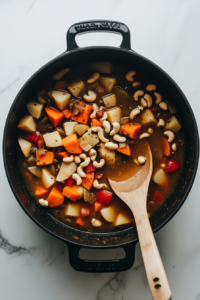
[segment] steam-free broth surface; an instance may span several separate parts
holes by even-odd
[[[73,227],[83,230],[98,232],[106,232],[120,230],[134,225],[134,218],[129,208],[114,194],[109,186],[108,178],[118,181],[125,180],[133,176],[145,165],[141,163],[139,158],[145,156],[145,144],[149,142],[153,157],[153,174],[149,189],[147,201],[147,210],[150,218],[159,209],[174,190],[182,170],[184,154],[184,136],[177,110],[173,105],[173,101],[160,85],[139,70],[132,77],[126,74],[131,71],[127,66],[107,63],[80,65],[72,68],[62,76],[51,78],[42,84],[27,101],[34,100],[33,106],[43,105],[41,112],[35,117],[35,111],[25,106],[23,116],[33,116],[35,127],[30,130],[31,118],[27,124],[22,122],[18,131],[18,142],[26,141],[32,144],[22,144],[18,148],[18,158],[20,170],[28,189],[33,197],[33,201],[38,201],[38,205],[48,205],[41,208],[45,210],[53,217],[59,221]],[[71,176],[61,174],[62,165],[79,166],[87,160],[81,158],[78,164],[74,160],[83,152],[90,161],[88,166],[81,168],[87,175],[88,181],[80,176],[82,182],[79,186]],[[125,142],[115,141],[116,135],[110,135],[114,127],[112,123],[117,121],[121,125],[117,135],[125,138]],[[106,143],[99,138],[99,131],[93,128],[103,128],[103,136],[110,143],[117,145],[117,149],[112,150],[105,147]],[[97,144],[86,151],[91,145],[84,136],[88,131],[100,140]],[[66,123],[74,123],[88,125],[87,130],[81,135],[77,127],[70,129]],[[60,136],[62,145],[52,147],[52,141],[47,141],[46,133],[57,132],[54,144],[59,143]],[[107,127],[101,120],[106,111],[108,116],[106,120],[110,125],[110,132],[105,132]],[[83,98],[92,91],[96,98],[93,102],[89,102]],[[61,119],[53,114],[53,119],[47,108],[52,108],[61,114]],[[55,91],[61,91],[65,97],[65,102],[59,99],[54,100],[57,95]],[[93,162],[89,154],[90,149],[95,149],[98,154]],[[92,83],[87,82],[95,72],[99,74],[99,78]],[[129,114],[139,106],[139,113],[132,119]],[[134,98],[137,90],[145,92],[135,102]],[[102,168],[94,168],[95,162],[99,163],[102,159],[105,163]],[[95,103],[98,107],[95,119],[90,117],[94,110]],[[72,162],[62,162],[72,154],[74,157]],[[116,109],[116,115],[109,117],[109,112],[117,108],[121,113]],[[102,188],[95,188],[94,180],[98,181],[96,185],[105,184]],[[70,151],[66,150],[72,145],[68,137],[72,137],[74,143]],[[145,100],[146,94],[150,95],[152,104]],[[159,126],[160,119],[164,121],[164,126]],[[105,97],[115,95],[114,100],[108,97],[108,102]],[[79,175],[80,168],[72,172]],[[103,82],[111,77],[111,82]],[[159,96],[163,98],[157,105]],[[148,134],[146,138],[141,138],[143,134]],[[167,104],[164,110],[161,103]],[[133,132],[128,130],[134,125]],[[109,149],[109,155],[103,153]],[[148,106],[144,106],[144,99]],[[50,153],[48,158],[46,152]],[[75,200],[74,196],[80,198]],[[47,201],[42,203],[41,199]],[[171,132],[165,135],[166,131]],[[114,155],[115,162],[112,161]]]

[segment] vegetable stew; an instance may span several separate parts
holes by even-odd
[[[113,192],[108,183],[108,178],[118,181],[126,180],[137,173],[146,164],[145,149],[145,144],[149,142],[153,157],[153,172],[147,199],[147,210],[149,218],[159,209],[174,190],[182,170],[184,158],[184,134],[178,112],[169,96],[165,90],[140,70],[130,70],[127,66],[108,62],[75,65],[72,69],[64,69],[42,84],[32,95],[22,113],[22,117],[18,125],[18,155],[19,167],[27,187],[34,198],[52,217],[65,224],[83,230],[98,232],[106,232],[120,230],[134,225],[134,218],[129,208]]]

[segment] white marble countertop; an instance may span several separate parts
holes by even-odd
[[[1,102],[0,116],[1,136],[8,111],[16,94],[29,77],[41,66],[64,51],[66,47],[66,31],[73,23],[85,20],[96,19],[109,19],[116,20],[126,23],[131,30],[132,42],[132,49],[147,57],[163,68],[179,85],[189,100],[197,119],[200,128],[200,91],[199,87],[200,53],[200,40],[199,36],[200,20],[199,16],[200,4],[198,0],[170,0],[157,1],[115,0],[95,2],[88,0],[83,1],[77,0],[40,1],[28,0],[15,1],[0,0],[0,34],[1,38],[0,57],[0,98]],[[80,273],[73,270],[69,264],[67,246],[49,235],[33,223],[22,210],[13,196],[5,175],[1,154],[1,198],[0,221],[0,299],[5,300],[17,299],[42,300],[66,299],[109,300],[151,299],[139,246],[137,244],[135,264],[130,270],[121,273],[99,274]],[[186,202],[176,216],[161,230],[155,235],[172,291],[173,299],[190,300],[200,300],[200,209],[199,192],[200,172],[198,172],[195,182]],[[81,46],[92,45],[109,45],[118,46],[121,38],[112,34],[101,34],[95,35],[86,35],[78,37],[78,41]],[[109,254],[114,258],[119,255],[119,250]],[[98,256],[94,250],[91,255]]]

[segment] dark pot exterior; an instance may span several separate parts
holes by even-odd
[[[87,22],[77,23],[70,27],[67,34],[67,43],[68,47],[67,51],[45,65],[34,74],[25,84],[19,92],[14,101],[10,109],[5,125],[3,141],[3,155],[6,174],[12,190],[17,200],[28,216],[38,225],[43,229],[52,235],[68,244],[70,261],[72,267],[79,271],[96,272],[113,272],[127,270],[134,264],[134,258],[135,246],[138,240],[136,228],[131,228],[115,232],[98,234],[74,229],[55,220],[45,212],[30,195],[25,185],[19,170],[16,152],[17,142],[16,137],[17,127],[21,114],[22,109],[28,100],[31,94],[40,84],[63,68],[67,68],[83,62],[100,61],[110,61],[117,62],[129,65],[131,69],[138,69],[142,70],[146,73],[156,82],[169,92],[171,98],[178,109],[182,122],[186,138],[186,149],[184,167],[183,171],[176,188],[174,192],[152,219],[151,224],[154,231],[155,232],[162,228],[178,211],[186,199],[192,186],[197,171],[199,152],[199,144],[198,131],[194,115],[188,101],[176,83],[161,69],[152,62],[131,50],[130,45],[130,33],[128,27],[124,24],[118,22],[108,21],[89,21]],[[112,47],[94,47],[78,48],[75,39],[76,34],[94,30],[97,31],[108,31],[120,33],[123,38],[120,48]],[[124,247],[126,254],[125,258],[121,260],[105,261],[89,261],[80,259],[78,254],[81,247],[96,248],[105,248]]]

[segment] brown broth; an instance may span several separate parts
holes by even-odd
[[[114,194],[110,204],[115,208],[116,214],[120,212],[129,217],[130,223],[122,226],[115,227],[113,223],[109,223],[103,219],[99,211],[97,212],[94,211],[94,204],[90,204],[82,199],[76,202],[82,207],[89,207],[91,212],[89,216],[84,218],[85,225],[82,227],[76,224],[76,218],[65,216],[65,209],[70,200],[66,198],[61,206],[52,208],[44,208],[51,216],[59,221],[68,225],[82,230],[100,232],[106,232],[120,230],[134,225],[134,218],[130,210],[123,201],[122,201]],[[163,187],[151,181],[148,194],[147,203],[147,210],[151,217],[155,213],[170,196],[176,186],[177,182],[182,170],[184,154],[184,133],[182,129],[175,135],[175,141],[177,144],[177,151],[172,153],[170,157],[176,160],[181,168],[173,172],[167,173],[168,185]],[[141,86],[136,88],[130,83],[125,80],[125,75],[129,68],[123,65],[114,64],[114,68],[113,73],[107,76],[113,76],[117,78],[117,85],[119,88],[114,88],[113,92],[117,94],[117,106],[120,106],[122,110],[122,118],[129,116],[131,110],[137,107],[139,103],[133,100],[133,93],[139,89],[145,90],[146,85],[153,81],[138,70],[134,77],[136,81],[141,81]],[[134,161],[140,155],[144,155],[144,144],[147,141],[137,139],[134,144],[130,145],[132,153],[130,157],[122,154],[116,151],[116,163],[114,167],[107,165],[97,171],[103,174],[103,178],[98,181],[108,184],[107,178],[110,178],[118,181],[129,178],[135,174],[140,168]],[[154,171],[160,168],[161,163],[165,163],[169,158],[161,154],[162,149],[161,142],[163,138],[163,133],[164,129],[156,127],[156,124],[151,126],[143,126],[140,131],[139,135],[146,131],[149,127],[153,129],[153,133],[148,139],[153,155],[153,167]],[[80,78],[86,83],[86,90],[97,88],[97,83],[91,84],[87,84],[87,80],[93,72],[87,64],[75,67],[61,79],[67,82]],[[32,165],[27,163],[27,159],[23,155],[18,146],[18,158],[20,171],[29,190],[31,195],[38,201],[34,194],[36,185],[42,185],[41,179],[31,175],[30,179],[26,178],[27,167]],[[157,110],[154,114],[157,120],[162,117],[166,123],[170,117],[169,111],[165,112],[157,106]],[[159,85],[156,90],[162,95],[163,101],[168,101],[169,98],[173,104],[173,99],[170,99],[166,92]],[[153,200],[153,194],[155,190],[159,191],[163,196],[163,201],[157,202]],[[43,85],[49,91],[54,88],[55,82],[51,78]],[[96,218],[102,222],[102,226],[98,228],[94,228],[91,224],[91,218]],[[49,96],[47,91],[45,98],[48,106],[57,108],[54,102]],[[108,94],[106,92],[98,96],[96,103],[102,107],[102,96]],[[50,121],[45,129],[45,133],[54,131]],[[26,139],[26,133],[19,130],[18,137]],[[141,114],[134,119],[134,123],[141,123]],[[46,116],[45,109],[37,123]],[[58,164],[62,162],[62,158],[56,157]],[[34,157],[34,147],[38,147],[35,142],[32,149]],[[61,129],[63,123],[67,121],[66,118],[59,126]],[[42,129],[39,124],[36,128],[40,131]],[[154,98],[153,92],[148,92]],[[27,114],[26,107],[23,114]],[[92,187],[92,192],[97,192]]]

